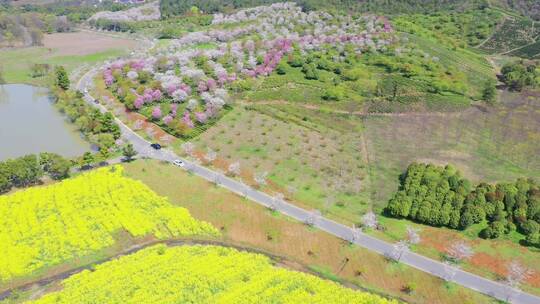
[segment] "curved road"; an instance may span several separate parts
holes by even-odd
[[[141,156],[170,162],[177,159],[182,160],[185,164],[184,168],[201,177],[249,199],[265,207],[274,209],[279,212],[302,222],[308,223],[333,235],[380,254],[390,257],[397,257],[400,262],[448,281],[452,281],[463,286],[504,301],[512,303],[535,304],[540,304],[540,297],[510,287],[504,284],[487,279],[460,269],[409,251],[397,252],[395,245],[370,236],[360,231],[323,217],[313,212],[298,207],[282,200],[278,201],[273,197],[231,178],[178,156],[173,152],[167,149],[157,150],[152,149],[147,141],[132,130],[116,117],[115,119],[121,129],[123,139],[131,143]],[[92,85],[93,78],[100,69],[94,69],[84,74],[76,85],[76,89],[82,91]],[[102,112],[108,111],[103,105],[94,102],[95,98],[86,93],[84,98],[88,103],[97,108]]]

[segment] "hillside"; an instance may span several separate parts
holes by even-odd
[[[23,0],[0,6],[0,82],[44,85],[40,106],[46,106],[62,125],[53,130],[50,123],[36,124],[45,111],[29,112],[25,104],[35,105],[38,99],[33,87],[25,84],[0,86],[0,111],[11,110],[18,129],[7,119],[0,120],[0,138],[18,159],[0,159],[0,303],[5,304],[38,303],[389,303],[488,304],[503,302],[534,304],[540,302],[540,183],[540,87],[540,25],[536,1],[519,0],[297,0],[162,0],[139,5],[131,1],[64,0],[55,2]],[[39,152],[54,145],[63,130],[88,145],[66,156]],[[44,133],[35,139],[14,132]],[[38,139],[52,145],[34,150]]]

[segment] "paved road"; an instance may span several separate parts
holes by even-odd
[[[399,255],[399,261],[410,266],[446,280],[452,281],[461,285],[501,300],[513,303],[534,304],[540,304],[540,297],[529,294],[494,281],[489,280],[454,267],[409,251],[398,252],[393,244],[375,238],[355,229],[325,218],[314,212],[303,209],[284,201],[279,201],[267,194],[256,190],[238,181],[178,156],[173,152],[167,149],[155,150],[150,147],[150,143],[137,134],[118,119],[115,119],[121,129],[122,137],[126,142],[131,142],[140,156],[171,162],[177,159],[182,160],[185,164],[184,168],[201,177],[249,199],[259,204],[276,210],[299,221],[307,223],[338,237],[383,255],[395,258]],[[93,69],[83,76],[76,86],[81,91],[90,86],[93,78],[98,69]],[[95,98],[86,93],[85,100],[89,103],[103,112],[107,111],[105,107],[94,102]]]

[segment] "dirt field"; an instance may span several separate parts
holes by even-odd
[[[11,3],[16,6],[29,5],[41,5],[50,4],[56,2],[56,0],[15,0]]]
[[[137,47],[137,41],[128,39],[117,38],[103,34],[87,32],[75,32],[71,33],[56,33],[44,36],[43,42],[45,48],[54,50],[54,56],[87,55],[113,49],[131,49]]]

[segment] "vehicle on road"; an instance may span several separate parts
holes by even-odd
[[[184,165],[186,164],[182,161],[177,159],[176,161],[175,159],[172,163],[177,166],[182,167],[186,166]]]
[[[156,150],[160,150],[161,149],[161,145],[157,143],[152,143],[150,146]]]
[[[97,99],[95,99],[94,102],[95,104],[99,104],[99,100]]]

